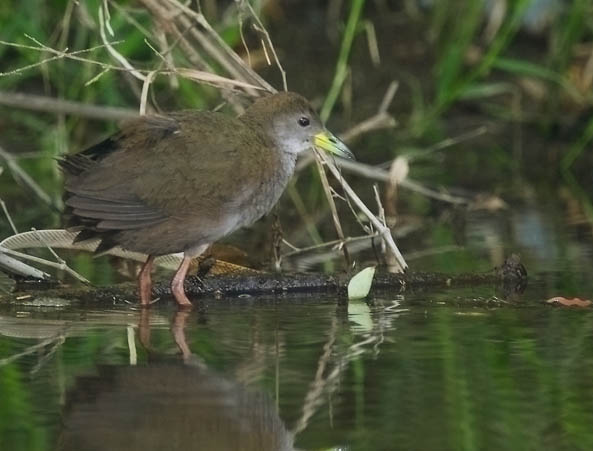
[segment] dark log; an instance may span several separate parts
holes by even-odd
[[[206,297],[222,297],[244,295],[272,295],[294,293],[321,293],[345,295],[351,274],[299,273],[286,274],[248,271],[243,272],[199,278],[195,276],[187,278],[185,288],[189,297],[195,299]],[[508,295],[522,292],[527,282],[527,273],[517,256],[513,255],[505,261],[504,265],[485,273],[445,274],[441,273],[409,272],[402,274],[395,274],[377,271],[372,286],[371,294],[395,294],[410,290],[437,288],[463,287],[483,285],[495,285]],[[136,286],[132,283],[124,283],[109,287],[72,287],[64,286],[42,290],[38,284],[26,284],[20,283],[16,292],[8,296],[0,297],[0,302],[11,303],[25,303],[42,298],[51,303],[59,299],[67,301],[100,302],[134,301],[136,297]],[[155,283],[152,296],[171,300],[168,282]]]

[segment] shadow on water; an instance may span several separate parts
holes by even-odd
[[[188,314],[180,312],[174,317],[172,330],[175,340],[182,352],[184,363],[158,363],[159,356],[150,356],[151,363],[144,366],[101,366],[97,375],[78,378],[76,385],[68,397],[58,450],[182,450],[193,449],[216,450],[274,450],[283,451],[293,449],[291,434],[286,430],[273,405],[265,394],[247,389],[236,382],[225,378],[212,371],[196,356],[191,353],[185,339],[184,329]],[[150,350],[150,326],[148,322],[148,312],[142,312],[139,333],[142,345]]]

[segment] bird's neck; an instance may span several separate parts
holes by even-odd
[[[296,156],[294,154],[296,153],[294,139],[281,128],[277,128],[277,124],[282,121],[275,120],[278,119],[268,111],[256,107],[260,104],[256,104],[248,109],[245,114],[238,118],[253,130],[257,130],[269,144],[283,154],[292,154],[291,159],[295,160]]]

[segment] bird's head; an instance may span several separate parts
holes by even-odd
[[[287,153],[298,154],[315,146],[324,151],[341,157],[354,159],[354,155],[342,141],[325,128],[318,115],[307,100],[299,94],[288,92],[282,92],[256,100],[246,111],[242,118],[252,121],[256,121],[263,128],[279,149]]]

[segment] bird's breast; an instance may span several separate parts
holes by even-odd
[[[288,154],[283,152],[274,152],[272,156],[261,162],[258,168],[259,174],[253,179],[258,181],[253,184],[246,197],[245,204],[241,208],[244,221],[244,225],[249,225],[257,220],[270,211],[278,201],[287,186],[288,182],[294,171],[296,157],[292,154]]]

